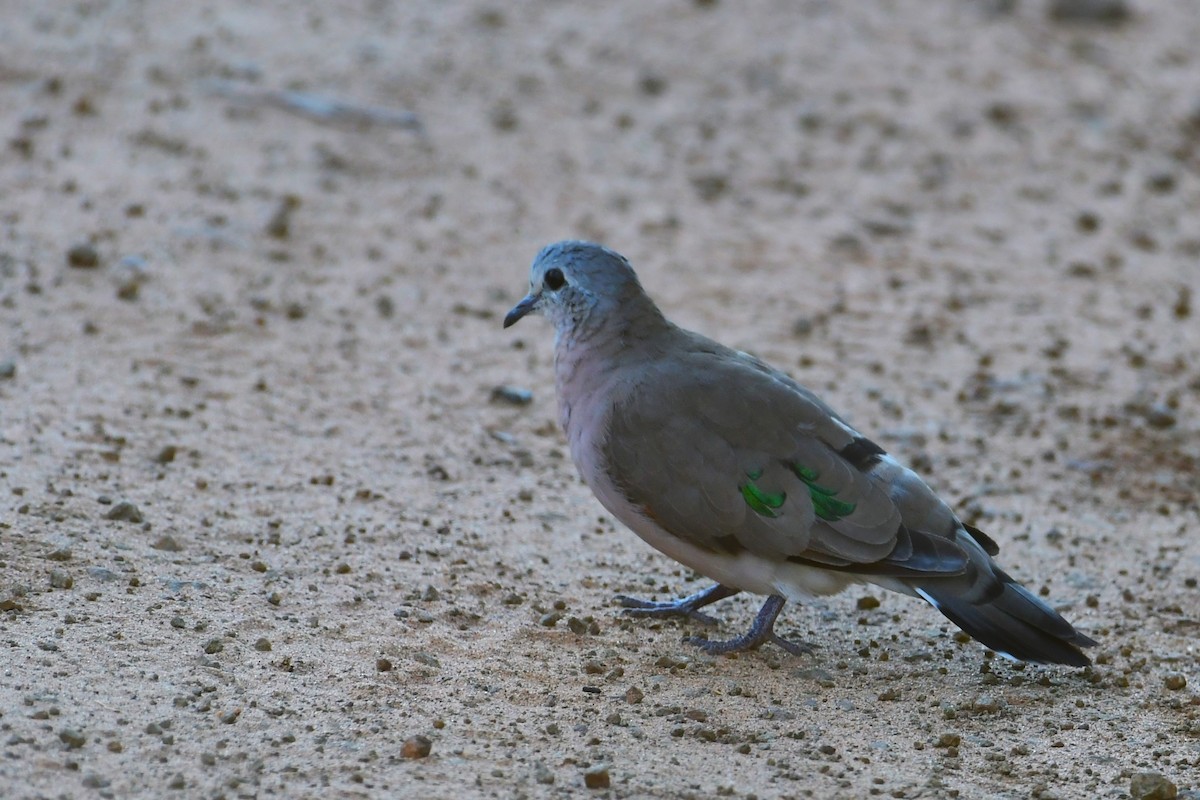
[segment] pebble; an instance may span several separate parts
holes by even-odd
[[[961,738],[959,734],[955,733],[942,733],[939,737],[934,746],[940,748],[958,747],[961,742]]]
[[[1175,691],[1184,689],[1187,685],[1187,680],[1184,674],[1180,673],[1170,673],[1164,677],[1164,684],[1168,690]]]
[[[59,732],[59,739],[73,749],[77,749],[83,747],[86,742],[86,738],[80,731],[70,728],[66,728]]]
[[[586,787],[590,789],[600,789],[609,788],[611,783],[611,779],[608,766],[604,764],[598,764],[587,769],[584,774],[584,782]]]
[[[1141,772],[1134,775],[1131,780],[1130,789],[1130,794],[1133,800],[1174,800],[1178,795],[1178,789],[1176,785],[1160,773],[1152,772]]]
[[[65,570],[55,569],[50,572],[50,587],[58,589],[71,589],[73,586],[73,578]]]
[[[416,735],[409,738],[403,743],[401,753],[404,758],[411,759],[425,758],[430,755],[432,747],[432,741],[427,737],[423,735]]]
[[[110,780],[95,773],[89,773],[82,779],[82,785],[87,788],[102,789],[107,787],[111,784]]]
[[[533,399],[533,394],[531,390],[520,387],[504,385],[500,385],[493,388],[491,392],[491,400],[494,402],[502,402],[517,406],[525,406],[531,404]]]
[[[1130,15],[1129,8],[1125,0],[1051,0],[1048,11],[1050,18],[1057,21],[1080,22],[1095,22],[1113,24],[1122,22],[1128,19]]]
[[[182,545],[170,535],[162,535],[150,546],[154,549],[167,552],[179,552],[183,550]]]
[[[14,361],[10,360],[2,360],[0,363],[0,380],[4,380],[13,379],[16,374],[16,365]]]
[[[381,657],[376,660],[376,668],[378,672],[390,672],[393,668],[393,664],[389,659]]]
[[[167,464],[172,462],[175,460],[177,453],[177,446],[173,445],[165,445],[155,457],[155,461],[160,464]]]
[[[70,267],[82,269],[92,269],[98,267],[100,262],[99,255],[94,246],[88,243],[81,243],[73,246],[67,251],[67,261]]]
[[[291,220],[293,212],[301,206],[302,202],[299,196],[292,194],[285,194],[280,200],[274,212],[265,227],[265,232],[269,235],[276,238],[287,238],[291,232]]]
[[[880,600],[872,595],[860,597],[857,601],[856,606],[858,610],[869,610],[877,608],[881,605]]]
[[[70,550],[65,548],[59,548],[46,555],[47,560],[59,562],[63,562],[71,560],[72,554]]]
[[[630,704],[640,704],[644,698],[644,693],[637,686],[630,686],[625,693],[625,701]]]
[[[1160,403],[1154,403],[1145,409],[1143,415],[1148,425],[1153,428],[1160,430],[1170,428],[1175,426],[1177,420],[1175,414],[1167,405]]]
[[[136,505],[125,499],[114,504],[104,516],[105,519],[117,521],[125,521],[135,523],[142,523],[144,518],[142,514]]]
[[[223,650],[223,642],[219,639],[213,639],[205,644],[204,651],[205,653],[210,655],[222,652]]]
[[[494,106],[489,115],[492,124],[497,130],[506,132],[514,130],[519,126],[519,118],[514,107],[510,101],[504,101]]]
[[[272,650],[272,645],[270,641],[264,637],[259,637],[254,644],[255,651],[268,652]]]

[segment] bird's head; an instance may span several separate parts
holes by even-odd
[[[530,313],[538,314],[553,322],[560,337],[611,325],[619,325],[650,308],[657,317],[657,310],[645,295],[629,262],[621,255],[600,245],[579,241],[563,241],[544,247],[533,261],[530,272],[530,292],[505,316],[503,325],[506,329]]]

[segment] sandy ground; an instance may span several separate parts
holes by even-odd
[[[1200,361],[1200,18],[1191,2],[1140,3],[1124,24],[1053,22],[1040,2],[555,2],[3,2],[0,32],[0,788],[3,797],[517,797],[1118,798],[1144,795],[1151,772],[1200,793],[1200,545],[1197,541]],[[919,602],[867,589],[784,611],[780,631],[821,645],[809,659],[772,651],[709,659],[680,641],[694,625],[623,619],[614,593],[670,598],[704,585],[612,522],[577,478],[556,423],[549,329],[537,319],[502,332],[499,319],[524,290],[529,260],[543,243],[568,236],[597,239],[627,254],[670,316],[790,370],[886,447],[917,466],[960,511],[1002,543],[1001,563],[1101,642],[1093,670],[1015,667],[992,657]],[[726,635],[747,626],[755,606],[739,597],[718,607]],[[313,95],[367,109],[415,112],[421,131],[399,116],[311,106]],[[526,406],[491,397],[498,384],[532,390]]]

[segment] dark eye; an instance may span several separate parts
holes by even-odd
[[[561,270],[557,268],[551,268],[544,273],[544,285],[553,291],[560,289],[565,283],[565,278]]]

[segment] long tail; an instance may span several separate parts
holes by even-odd
[[[952,577],[911,580],[909,586],[961,629],[991,649],[1018,660],[1046,664],[1063,664],[1082,667],[1092,662],[1079,648],[1094,646],[1098,643],[1078,631],[1058,613],[1036,597],[1002,570],[977,546],[968,546],[972,558],[965,573]]]

